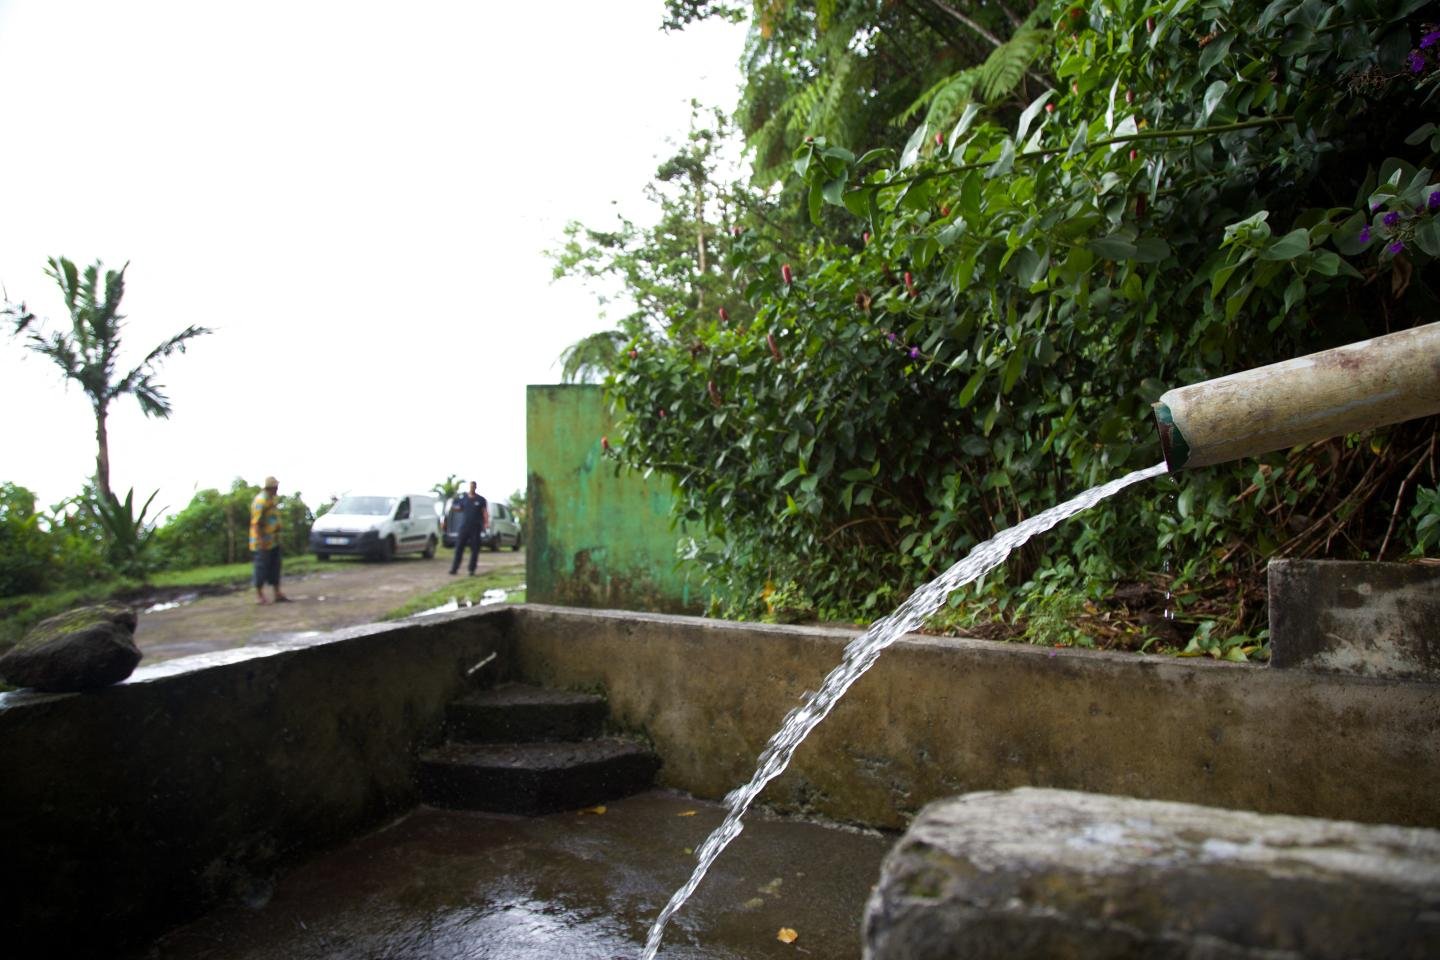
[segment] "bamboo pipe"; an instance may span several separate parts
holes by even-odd
[[[1440,322],[1430,324],[1282,362],[1167,391],[1152,406],[1166,464],[1170,471],[1211,465],[1424,416],[1440,413]]]

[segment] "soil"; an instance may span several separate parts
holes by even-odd
[[[282,577],[281,589],[292,602],[258,605],[254,590],[248,587],[217,594],[190,591],[147,598],[149,605],[136,608],[139,620],[134,638],[143,655],[142,665],[180,657],[314,634],[377,621],[410,599],[465,577],[465,566],[457,577],[449,576],[450,555],[446,553],[429,560],[418,557],[402,557],[386,563],[336,558],[319,571],[293,578]],[[525,553],[481,551],[478,571],[523,567]]]

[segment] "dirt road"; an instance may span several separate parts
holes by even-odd
[[[179,657],[312,634],[375,621],[410,599],[466,576],[463,565],[457,579],[448,574],[450,554],[445,553],[429,561],[419,557],[402,557],[388,563],[336,560],[318,572],[295,578],[284,578],[281,589],[291,598],[291,603],[258,605],[252,589],[185,600],[167,609],[140,610],[135,639],[143,655],[142,665]],[[479,571],[518,566],[523,574],[524,552],[505,551],[480,553]]]

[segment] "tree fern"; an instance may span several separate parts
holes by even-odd
[[[979,86],[983,100],[992,103],[1017,89],[1027,70],[1042,51],[1048,48],[1052,35],[1049,30],[1033,29],[1023,29],[1018,31],[1007,41],[995,49],[979,69]]]

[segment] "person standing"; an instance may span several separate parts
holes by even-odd
[[[281,524],[277,492],[279,483],[274,476],[265,478],[264,489],[252,500],[250,523],[249,546],[254,555],[254,581],[258,603],[263,604],[270,602],[266,599],[263,587],[268,583],[273,587],[274,602],[288,602],[289,598],[280,589],[281,562],[280,535]]]
[[[474,575],[476,571],[482,533],[488,524],[488,504],[485,498],[476,492],[476,482],[470,481],[469,492],[456,497],[452,505],[452,512],[461,513],[461,526],[457,537],[456,552],[449,573],[453,575],[457,573],[467,544],[471,546],[471,555],[469,565],[469,574]]]

